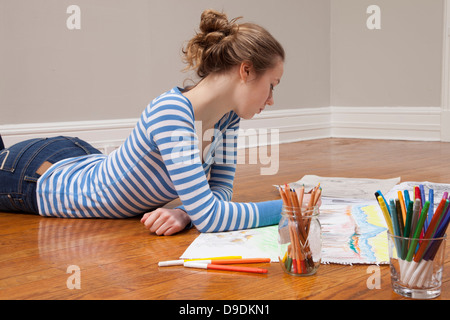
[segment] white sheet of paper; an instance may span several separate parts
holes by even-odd
[[[400,177],[388,179],[376,179],[356,178],[324,177],[313,175],[306,175],[299,180],[290,184],[291,187],[300,187],[304,184],[307,191],[318,185],[319,183],[322,188],[322,197],[333,198],[340,199],[338,198],[350,199],[371,200],[375,200],[375,192],[379,190],[384,194],[388,192],[401,181]]]

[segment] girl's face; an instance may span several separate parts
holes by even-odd
[[[284,62],[280,59],[273,68],[269,69],[259,76],[256,75],[252,67],[244,68],[243,73],[241,70],[241,78],[243,78],[243,85],[239,93],[237,104],[235,111],[242,119],[251,119],[256,114],[264,110],[266,105],[270,106],[274,104],[273,93],[274,88],[280,83],[284,68]]]

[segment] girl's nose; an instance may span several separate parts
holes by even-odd
[[[270,94],[267,100],[266,101],[266,105],[272,106],[274,103],[273,95],[271,91]]]

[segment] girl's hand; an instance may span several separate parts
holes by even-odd
[[[180,209],[173,209],[159,208],[151,212],[145,213],[141,219],[141,224],[142,222],[147,230],[158,235],[172,235],[183,230],[190,221],[190,217],[188,216],[186,212]]]

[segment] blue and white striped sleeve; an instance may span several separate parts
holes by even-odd
[[[193,115],[187,103],[175,98],[166,97],[159,105],[155,104],[149,117],[148,135],[158,147],[164,163],[180,199],[193,224],[201,232],[216,232],[251,228],[278,223],[281,210],[281,200],[257,203],[238,203],[230,201],[232,193],[232,182],[234,178],[234,166],[215,166],[211,173],[211,187],[203,170],[194,126]]]

